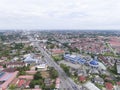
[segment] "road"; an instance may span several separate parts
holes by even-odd
[[[41,52],[44,57],[44,58],[48,64],[48,65],[52,66],[58,71],[59,75],[59,77],[61,81],[60,89],[65,90],[81,90],[80,87],[81,86],[79,86],[75,83],[74,82],[71,78],[69,78],[63,70],[64,69],[60,69],[62,68],[53,60],[53,58],[45,51],[46,50],[41,47],[40,46],[38,41],[36,40],[35,42],[34,39],[33,38],[29,36],[29,40],[32,41],[34,41],[33,44],[34,42],[34,46],[38,48]]]

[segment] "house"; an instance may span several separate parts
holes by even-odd
[[[106,90],[113,90],[113,85],[111,83],[107,82],[108,83],[105,83]]]
[[[97,60],[91,60],[89,63],[90,66],[94,68],[98,68],[99,64]]]
[[[20,67],[27,66],[24,62],[16,61],[14,62],[10,62],[6,64],[6,67],[9,68],[13,68]]]
[[[104,85],[104,80],[98,76],[96,76],[93,80],[93,82],[101,85]]]
[[[100,74],[103,75],[109,76],[109,72],[106,70],[99,70]]]
[[[94,85],[94,84],[90,82],[87,82],[82,86],[86,88],[85,90],[101,90],[99,88]]]
[[[74,68],[70,68],[69,71],[73,76],[77,70]]]
[[[0,71],[2,71],[4,69],[3,66],[0,66]]]
[[[120,90],[120,82],[117,82],[117,90]]]
[[[10,72],[8,73],[14,72],[17,70],[14,68],[6,68],[2,71],[6,72]]]
[[[17,85],[17,87],[22,88],[26,87],[25,86],[26,80],[23,79],[19,80],[19,81]]]
[[[37,71],[33,71],[35,70],[31,71],[26,71],[26,74],[31,75],[32,75],[36,74]]]
[[[19,79],[18,84],[17,82],[17,87],[20,88],[29,88],[30,86],[29,85],[31,81],[29,80],[23,79]]]
[[[54,56],[58,55],[61,55],[65,53],[64,50],[58,49],[52,49],[51,51],[52,55],[56,55]]]
[[[31,75],[22,75],[17,78],[21,79],[32,80],[33,80],[33,76]]]
[[[117,60],[116,65],[118,75],[119,73],[120,75],[120,60]]]
[[[84,76],[79,76],[79,81],[82,83],[86,81],[86,77]]]
[[[45,78],[44,82],[46,86],[49,86],[53,83],[51,83],[51,79],[49,78]]]
[[[91,69],[90,69],[88,73],[91,74],[99,74],[99,71],[97,69],[93,68]]]
[[[11,73],[7,72],[4,72],[0,78],[0,90],[6,90],[11,83],[16,77],[18,73],[18,71],[14,71],[16,72],[9,72]]]
[[[36,64],[40,61],[37,59],[33,58],[33,56],[29,55],[27,56],[26,57],[23,61],[28,64]]]
[[[10,85],[17,85],[19,81],[18,77],[17,79],[16,77],[11,83]]]
[[[34,67],[39,71],[46,71],[48,66],[47,65],[46,63],[41,63],[43,64],[39,64]]]
[[[87,76],[86,70],[84,69],[78,69],[77,74],[79,76],[83,76],[81,75],[86,76]]]

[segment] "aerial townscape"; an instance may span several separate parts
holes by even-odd
[[[0,90],[120,90],[120,0],[0,0]]]
[[[86,31],[80,30],[5,30],[1,30],[0,33],[0,90],[120,90],[120,31],[108,31],[110,30],[105,31],[97,30],[98,31],[92,30],[84,30]]]

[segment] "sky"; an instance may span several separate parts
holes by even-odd
[[[101,29],[119,30],[120,28],[120,0],[0,0],[0,29],[44,29],[58,29],[56,30],[63,29],[68,29],[66,30],[73,29],[81,29],[79,30],[88,29],[97,29],[101,30]]]

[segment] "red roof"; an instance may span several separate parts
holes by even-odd
[[[105,82],[106,89],[109,90],[113,90],[113,85],[111,83],[107,82],[106,84]]]
[[[86,80],[86,77],[84,76],[80,76],[79,79],[82,83],[83,82]]]
[[[64,52],[64,50],[58,49],[53,49],[52,52],[54,54],[63,54]]]
[[[59,84],[60,83],[60,79],[58,77],[56,80],[56,84]]]
[[[28,87],[31,81],[29,81],[26,83],[26,87]]]
[[[20,80],[18,83],[18,87],[20,87],[25,84],[25,80]]]
[[[117,85],[120,85],[120,82],[117,82]]]
[[[21,79],[32,80],[33,78],[33,76],[31,75],[22,75],[17,78]]]

